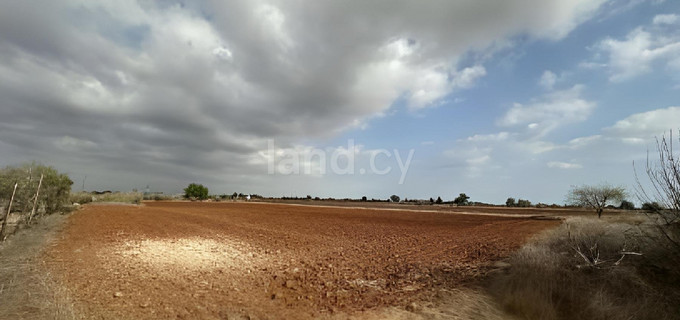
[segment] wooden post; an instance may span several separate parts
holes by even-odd
[[[36,206],[38,201],[39,195],[40,190],[42,181],[44,176],[42,173],[41,176],[38,187],[36,193],[32,210],[30,215],[29,216],[28,222],[30,223],[32,218],[34,215],[36,210]]]
[[[0,241],[4,241],[5,239],[5,235],[7,223],[8,217],[9,219],[9,214],[11,210],[12,204],[16,191],[19,182],[15,182],[15,184],[13,192],[9,203],[8,208],[3,220],[2,227],[0,230]]]

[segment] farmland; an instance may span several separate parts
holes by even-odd
[[[59,237],[44,254],[44,262],[56,280],[67,290],[79,314],[86,318],[272,318],[366,317],[374,312],[391,308],[415,310],[417,306],[432,306],[443,291],[472,284],[526,242],[534,234],[557,225],[558,221],[506,216],[465,215],[446,212],[426,212],[353,208],[338,208],[259,203],[149,202],[140,205],[90,205],[72,214]]]

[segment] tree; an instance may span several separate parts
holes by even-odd
[[[438,197],[435,202],[437,204],[442,204],[443,202],[441,198],[442,197]]]
[[[506,206],[508,207],[512,207],[516,206],[516,202],[514,198],[510,197],[506,200]]]
[[[362,196],[361,200],[362,202],[366,202],[367,201],[367,197],[366,196]]]
[[[429,200],[431,204],[434,203],[434,199],[431,197]]]
[[[660,231],[665,237],[676,249],[676,253],[680,254],[680,154],[673,154],[673,138],[671,129],[668,140],[665,134],[660,138],[656,138],[658,158],[655,162],[650,162],[649,155],[647,156],[646,169],[646,173],[651,187],[646,189],[641,183],[635,171],[636,185],[636,195],[639,201],[643,203],[642,207],[645,212],[661,219],[654,219]]]
[[[642,210],[651,213],[655,213],[660,211],[664,209],[663,208],[659,203],[655,202],[645,202],[641,207]]]
[[[648,179],[652,187],[648,190],[643,187],[635,173],[637,185],[636,188],[636,194],[641,203],[645,203],[656,204],[650,207],[654,213],[662,217],[666,225],[670,225],[680,221],[680,154],[676,155],[673,154],[673,149],[672,130],[668,139],[664,136],[659,140],[657,137],[657,150],[659,157],[655,163],[650,162],[649,157],[647,157],[646,172]]]
[[[208,198],[208,194],[209,194],[208,188],[204,186],[201,184],[191,183],[188,187],[184,189],[185,194],[184,197],[187,198],[193,198],[201,200],[204,200]]]
[[[390,195],[390,199],[393,203],[394,202],[398,203],[400,201],[400,197],[396,195],[392,195],[391,197]]]
[[[625,210],[633,210],[635,209],[635,205],[631,202],[626,200],[623,200],[620,205],[619,208]]]
[[[453,201],[454,203],[460,206],[466,205],[470,202],[467,200],[471,198],[464,193],[460,193],[458,197]]]
[[[567,203],[571,205],[585,207],[595,209],[598,215],[598,218],[600,218],[606,206],[610,203],[619,203],[624,200],[626,196],[626,190],[622,187],[605,184],[600,185],[594,186],[585,185],[583,186],[572,186],[572,188],[567,195]]]
[[[518,207],[531,207],[531,202],[529,200],[521,199],[522,198],[518,199],[517,204]]]

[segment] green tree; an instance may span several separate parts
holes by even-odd
[[[572,186],[572,188],[567,195],[567,204],[589,208],[596,210],[599,219],[600,218],[606,206],[611,203],[615,203],[617,204],[624,200],[626,196],[626,192],[623,187],[613,186],[606,184],[600,184],[602,185],[592,186],[587,185],[581,186]]]
[[[657,202],[645,202],[641,207],[642,210],[652,213],[656,213],[662,211],[664,208]]]
[[[40,164],[34,162],[15,167],[8,166],[0,171],[0,201],[4,202],[9,201],[15,181],[18,185],[17,191],[12,207],[19,211],[26,212],[33,206],[36,191],[40,182],[41,175],[43,180],[40,186],[40,194],[37,202],[38,208],[44,208],[46,214],[50,214],[62,210],[64,206],[68,202],[71,186],[73,182],[67,175],[59,172],[53,167]]]
[[[516,206],[521,207],[531,207],[532,204],[531,203],[529,200],[522,199],[518,199],[517,204]]]
[[[441,198],[441,197],[438,196],[438,197],[435,202],[437,204],[442,204],[443,202]]]
[[[464,193],[460,193],[459,195],[453,202],[458,205],[461,206],[469,204],[469,201],[467,201],[471,198]]]
[[[202,185],[202,184],[190,183],[184,190],[185,194],[184,197],[189,199],[193,198],[201,200],[204,200],[208,198],[209,192],[208,188]]]
[[[506,200],[506,203],[505,203],[507,207],[512,207],[516,206],[516,202],[514,198],[510,197]]]
[[[620,205],[619,208],[625,210],[633,210],[635,209],[635,205],[631,202],[626,200],[623,200]]]
[[[392,195],[391,197],[390,195],[390,199],[393,203],[394,202],[398,203],[400,201],[400,197],[396,195]]]

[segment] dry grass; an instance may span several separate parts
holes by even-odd
[[[87,192],[79,192],[75,193],[71,193],[69,200],[71,203],[75,203],[84,204],[94,202],[103,202],[122,203],[137,204],[141,203],[143,197],[143,193],[137,192],[118,192],[108,193],[97,195]]]
[[[65,219],[63,215],[50,215],[39,220],[39,222],[21,230],[8,240],[0,245],[0,299],[0,319],[77,319],[73,306],[65,289],[56,283],[41,261],[40,256],[42,250],[52,239]]]
[[[664,251],[658,243],[647,235],[654,232],[652,225],[637,217],[616,217],[611,219],[579,218],[568,219],[561,227],[542,234],[511,257],[510,261],[512,268],[492,281],[491,290],[505,309],[522,318],[531,319],[680,319],[680,309],[677,304],[679,284],[676,266],[669,260],[663,259]],[[620,261],[622,251],[642,252],[644,256],[626,256]],[[585,257],[601,262],[596,265],[589,263]]]

